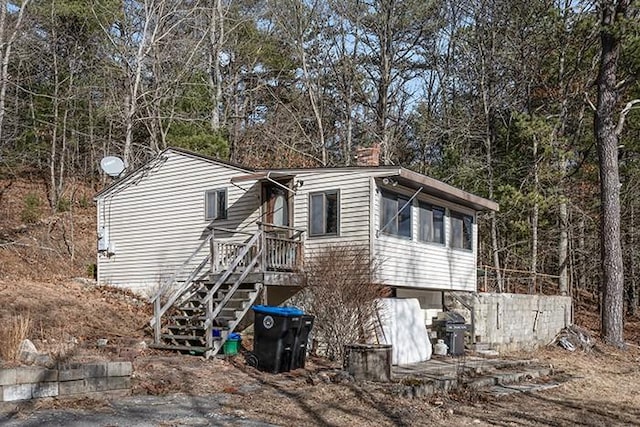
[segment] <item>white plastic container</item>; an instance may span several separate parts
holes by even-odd
[[[438,339],[436,344],[434,346],[434,353],[435,355],[446,356],[448,351],[448,347],[447,344],[445,344],[443,339]]]

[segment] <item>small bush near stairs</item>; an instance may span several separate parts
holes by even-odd
[[[306,285],[302,292],[297,295],[292,302],[316,317],[313,332],[314,350],[333,360],[343,359],[344,345],[364,342],[374,334],[376,325],[377,299],[386,294],[386,288],[374,283],[375,265],[369,261],[368,248],[349,244],[337,244],[316,253],[305,265]]]

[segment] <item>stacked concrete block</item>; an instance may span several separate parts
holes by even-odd
[[[467,323],[471,323],[473,317],[472,342],[486,344],[497,350],[509,350],[532,349],[550,342],[561,329],[570,325],[572,318],[572,302],[571,297],[499,293],[474,293],[454,292],[449,295],[445,294],[445,306],[464,315]],[[468,306],[473,310],[473,315],[469,314]]]
[[[129,392],[131,385],[132,362],[104,362],[102,363],[76,364],[60,367],[56,369],[49,369],[33,367],[23,367],[4,369],[0,369],[0,400],[5,402],[34,399],[48,397],[68,396],[117,391],[122,392]]]
[[[476,342],[489,343],[493,349],[508,350],[530,349],[549,343],[560,330],[571,324],[571,298],[562,296],[529,295],[517,294],[474,294],[473,308],[474,312],[474,337]]]

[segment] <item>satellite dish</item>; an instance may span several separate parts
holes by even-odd
[[[101,160],[100,164],[103,171],[108,175],[112,177],[118,177],[123,172],[125,168],[123,160],[118,157],[112,156],[106,156]]]

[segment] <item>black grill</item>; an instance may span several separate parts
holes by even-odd
[[[447,345],[449,350],[449,354],[454,355],[464,355],[464,337],[468,327],[465,323],[464,317],[458,313],[449,311],[439,313],[437,318],[434,318],[432,322],[432,327],[437,333],[438,338],[443,340]]]

